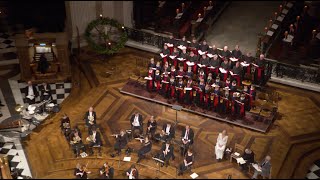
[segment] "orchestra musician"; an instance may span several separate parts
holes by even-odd
[[[165,123],[167,124],[164,124],[160,135],[161,137],[164,141],[169,140],[170,140],[174,137],[175,131],[173,127],[172,127],[170,123]]]
[[[84,119],[86,123],[86,127],[87,125],[89,132],[91,128],[91,126],[96,124],[96,113],[93,109],[93,107],[89,107],[88,111],[85,113]]]
[[[83,165],[77,164],[77,168],[75,170],[74,174],[76,177],[76,179],[88,179],[88,174],[92,173],[89,171],[87,171],[87,166]]]
[[[81,133],[77,127],[75,128],[74,128],[72,132],[70,134],[70,143],[74,152],[76,158],[78,158],[80,154],[80,150],[83,150],[81,151],[86,152],[86,150],[85,146],[82,141],[82,138]]]
[[[154,116],[151,116],[147,123],[147,127],[146,134],[147,136],[151,137],[152,140],[154,137],[155,131],[156,133],[157,126],[157,122],[154,118]]]
[[[134,164],[132,164],[130,168],[126,171],[126,176],[128,176],[128,179],[138,179],[139,178],[139,174],[137,169],[136,168]]]
[[[178,176],[183,175],[183,174],[188,168],[189,167],[193,164],[194,158],[194,156],[191,148],[189,149],[188,150],[186,154],[182,164],[179,165],[179,169]]]
[[[181,152],[181,156],[184,156],[188,150],[191,144],[192,145],[193,143],[194,133],[192,129],[191,129],[189,125],[185,125],[187,126],[183,129],[181,136],[182,146],[180,148]]]
[[[127,145],[128,141],[128,137],[124,130],[122,130],[121,129],[120,134],[118,134],[114,135],[116,139],[116,142],[114,146],[114,150],[118,153],[116,154],[119,155],[121,151],[121,149],[124,149]]]
[[[108,162],[105,162],[103,165],[102,169],[101,167],[99,171],[100,179],[113,179],[114,172],[114,168],[109,165]]]
[[[52,99],[51,94],[51,88],[49,84],[48,86],[48,84],[44,82],[42,85],[42,86],[39,87],[39,89],[41,93],[40,99],[41,101],[48,100]]]
[[[89,137],[87,137],[87,141],[89,142],[89,151],[90,155],[93,155],[94,154],[93,149],[93,147],[98,147],[99,151],[100,152],[98,152],[101,157],[101,149],[102,143],[101,136],[100,132],[98,132],[96,127],[94,126],[92,126],[91,130],[89,132]]]
[[[33,85],[32,81],[28,81],[27,84],[27,85],[24,89],[26,100],[26,102],[30,105],[35,104],[35,100],[39,95],[39,94],[35,85]]]
[[[142,135],[143,131],[143,122],[142,115],[137,112],[136,112],[131,116],[130,121],[132,133],[134,133],[133,135],[137,134],[135,132],[136,129],[139,130],[139,135]]]
[[[173,161],[175,159],[174,152],[174,147],[168,139],[163,145],[162,144],[159,160],[160,158],[163,162],[164,161],[166,167],[168,167],[169,163],[169,160],[172,158]],[[162,165],[163,167],[163,164]]]
[[[60,127],[62,132],[67,140],[68,141],[69,141],[69,137],[71,132],[71,126],[69,117],[68,117],[65,113],[61,119]]]
[[[136,163],[139,163],[144,157],[145,159],[145,154],[149,153],[150,152],[152,148],[152,144],[151,141],[150,141],[148,136],[146,136],[144,140],[144,141],[143,143],[141,139],[141,141],[143,145],[138,151],[138,159]]]

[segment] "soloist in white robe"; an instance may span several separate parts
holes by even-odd
[[[222,135],[220,132],[217,139],[216,147],[215,145],[215,151],[216,159],[222,159],[223,157],[227,142],[228,138],[228,136],[226,136],[223,138],[222,139]]]

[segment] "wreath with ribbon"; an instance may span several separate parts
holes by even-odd
[[[123,48],[125,44],[128,39],[128,37],[123,25],[116,20],[105,17],[101,18],[91,21],[88,25],[85,31],[85,38],[90,48],[91,48],[96,52],[100,54],[111,55],[118,52],[121,48]],[[117,29],[120,34],[120,38],[116,40],[118,41],[116,42],[111,42],[109,31],[106,33],[102,30],[97,27],[102,26],[106,26],[104,25],[108,25]],[[93,36],[92,30],[94,30],[95,28],[98,32],[99,38],[103,38],[104,42],[103,44],[98,43],[93,39],[92,34]]]

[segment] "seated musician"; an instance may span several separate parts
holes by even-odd
[[[184,90],[185,84],[184,86],[183,78],[181,77],[179,77],[179,80],[177,84],[176,85],[176,90],[177,96],[176,95],[177,102],[178,100],[181,104],[183,102],[184,96]]]
[[[35,85],[32,84],[32,81],[28,81],[27,84],[27,85],[24,89],[26,100],[26,102],[30,105],[35,104],[35,101],[36,97],[40,96],[39,95],[39,94]]]
[[[174,152],[174,147],[168,139],[162,146],[161,148],[159,160],[160,158],[163,162],[164,161],[165,166],[168,167],[169,163],[169,159],[170,161],[171,157],[173,161],[175,159]],[[163,167],[163,164],[162,165]]]
[[[78,158],[80,154],[80,150],[82,150],[84,153],[86,150],[85,146],[82,141],[81,133],[78,128],[74,128],[72,132],[70,134],[70,143],[74,152],[76,158]]]
[[[104,163],[102,169],[101,167],[99,171],[100,177],[100,179],[113,179],[114,173],[114,168],[109,165],[108,162],[106,162]]]
[[[99,152],[98,152],[101,157],[101,149],[102,143],[101,136],[100,132],[98,132],[96,127],[94,125],[89,132],[89,137],[87,139],[89,142],[89,149],[90,155],[93,155],[94,154],[93,149],[93,147],[97,147],[99,148]]]
[[[156,66],[155,61],[154,63],[154,58],[152,58],[151,57],[150,62],[148,65],[148,70],[151,66],[151,68],[155,68]]]
[[[143,145],[138,151],[138,159],[136,163],[139,163],[144,157],[145,159],[145,154],[149,153],[150,152],[152,148],[152,144],[151,141],[150,141],[148,136],[146,136],[144,140]]]
[[[173,127],[172,127],[170,123],[166,123],[168,124],[164,124],[160,135],[162,140],[166,141],[167,140],[171,140],[174,136],[175,132]]]
[[[126,171],[126,175],[128,178],[129,179],[138,179],[139,178],[139,174],[137,169],[136,168],[134,164],[132,164],[130,168]]]
[[[228,51],[228,46],[224,46],[223,51],[220,52],[220,55],[224,58],[228,60],[231,56],[231,54],[229,50]]]
[[[152,138],[150,139],[154,138],[154,135],[156,131],[157,127],[157,122],[154,118],[154,116],[151,116],[147,123],[147,127],[146,134],[148,136]]]
[[[197,69],[198,65],[197,64],[199,63],[199,59],[198,61],[199,57],[196,55],[195,55],[193,51],[191,51],[189,56],[188,59],[189,62],[193,62],[195,64],[192,66],[192,70],[195,75],[197,73]]]
[[[135,132],[136,128],[137,129],[139,130],[139,134],[142,135],[143,131],[143,122],[142,115],[137,112],[136,112],[131,116],[130,120],[131,128],[133,135],[137,134]]]
[[[235,74],[231,77],[237,81],[237,85],[240,86],[241,83],[243,78],[242,77],[242,67],[240,66],[240,62],[239,61],[235,63],[237,64],[233,67],[232,72]]]
[[[44,54],[41,54],[40,58],[38,62],[37,72],[38,71],[42,73],[40,74],[45,74],[47,71],[50,65],[47,59]]]
[[[86,113],[85,114],[84,121],[85,119],[86,127],[87,125],[89,132],[91,128],[91,126],[96,124],[96,113],[93,109],[93,107],[90,107]]]
[[[243,164],[240,164],[240,167],[242,171],[246,171],[247,170],[249,165],[252,163],[254,163],[254,155],[253,151],[249,149],[245,149],[245,151],[242,156],[242,158],[247,162]]]
[[[88,179],[88,174],[92,173],[91,172],[86,170],[87,167],[84,165],[82,165],[78,164],[76,169],[75,170],[74,174],[76,177],[76,179]]]
[[[127,135],[123,129],[122,131],[121,129],[120,134],[113,135],[116,137],[116,142],[114,146],[114,150],[118,153],[116,154],[119,155],[121,151],[121,149],[123,149],[127,146],[128,140],[128,139]]]
[[[194,155],[193,154],[192,149],[188,149],[187,153],[186,154],[182,164],[179,165],[179,169],[178,176],[183,175],[183,174],[188,168],[189,167],[193,164],[194,159]]]
[[[209,45],[208,54],[217,55],[218,54],[218,50],[214,44],[210,49],[210,47]]]
[[[42,101],[47,100],[48,100],[52,99],[51,94],[51,89],[49,84],[48,86],[48,84],[44,82],[40,88],[39,87],[41,94],[40,100]]]
[[[219,59],[217,54],[214,54],[212,59],[209,60],[209,64],[207,64],[211,67],[214,67],[214,70],[213,68],[209,68],[209,72],[214,73],[214,75],[213,73],[214,77],[217,77],[219,73],[219,69],[220,65],[221,64],[220,59]]]
[[[190,105],[192,103],[193,93],[192,91],[193,83],[192,79],[189,76],[185,87],[184,88],[184,103],[188,105]],[[187,88],[189,89],[186,89]]]
[[[184,156],[189,148],[189,146],[193,144],[194,133],[192,129],[191,129],[189,125],[185,125],[187,126],[183,129],[181,136],[182,146],[180,148],[181,152],[181,156]]]
[[[262,53],[259,58],[259,59],[256,60],[254,64],[255,64],[256,68],[255,75],[255,84],[262,85],[263,81],[264,83],[265,74],[264,76],[265,68],[265,59],[264,59],[265,57]]]
[[[68,142],[69,140],[69,136],[71,132],[71,126],[69,117],[68,117],[65,113],[61,119],[61,122],[60,126],[61,130],[62,131],[64,135]]]
[[[221,73],[222,79],[222,81],[226,81],[228,74],[229,69],[230,71],[231,66],[231,62],[229,62],[227,58],[223,58],[223,61],[220,66],[222,66],[220,67],[224,69],[228,72],[224,73]]]
[[[199,50],[202,52],[207,52],[209,48],[209,46],[206,41],[207,40],[203,40],[202,44],[200,45],[199,46]]]
[[[236,45],[234,50],[232,50],[231,56],[237,59],[243,58],[242,57],[242,53],[239,48],[239,45]]]

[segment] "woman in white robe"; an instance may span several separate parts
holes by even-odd
[[[215,151],[216,159],[219,160],[223,158],[224,153],[228,139],[228,137],[226,131],[227,130],[223,130],[221,134],[220,132],[217,139],[216,147],[215,145]]]

